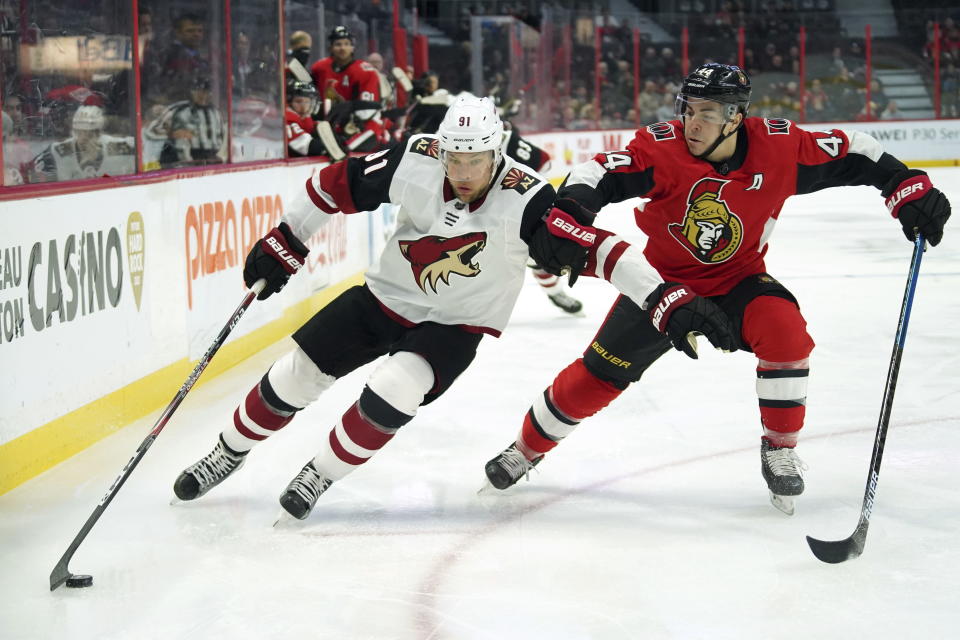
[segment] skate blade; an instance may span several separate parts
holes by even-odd
[[[495,488],[489,480],[490,479],[485,479],[483,484],[480,488],[476,493],[480,497],[496,495],[501,492]]]
[[[794,515],[795,511],[795,502],[793,496],[782,496],[770,492],[770,501],[773,506],[784,513],[790,516]]]
[[[277,515],[272,527],[277,530],[291,529],[296,527],[296,525],[302,521],[295,518],[286,511],[285,509],[281,508]]]

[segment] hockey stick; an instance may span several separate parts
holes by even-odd
[[[836,541],[825,541],[806,536],[807,541],[814,555],[823,562],[836,564],[859,557],[863,551],[872,510],[875,500],[880,468],[890,416],[907,329],[919,272],[922,254],[925,249],[925,241],[922,235],[918,232],[915,239],[915,244],[888,373],[863,502],[859,521],[855,530],[848,538]]]
[[[68,564],[76,551],[145,454],[181,403],[256,297],[264,288],[266,281],[262,279],[255,282],[242,301],[193,370],[170,403],[163,412],[152,430],[142,442],[76,536],[51,573],[50,578],[50,591],[54,590],[66,582],[70,586],[84,587],[92,585],[92,578],[88,575],[74,575],[69,569]]]

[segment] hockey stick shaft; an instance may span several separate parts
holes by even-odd
[[[75,537],[53,570],[50,576],[50,590],[52,591],[66,582],[71,575],[68,565],[74,554],[153,443],[227,338],[258,294],[266,284],[266,280],[258,280],[246,294],[242,302],[233,313],[172,400],[164,410],[151,431],[140,444],[132,457],[127,463]]]
[[[838,563],[858,557],[863,550],[875,499],[880,469],[904,345],[917,283],[922,255],[925,248],[925,241],[921,233],[917,233],[891,358],[883,398],[860,516],[856,529],[850,537],[837,541],[825,541],[806,536],[811,550],[818,559],[828,563]]]

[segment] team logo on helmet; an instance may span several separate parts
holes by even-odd
[[[540,180],[524,172],[517,168],[511,168],[504,177],[501,182],[501,186],[503,190],[512,189],[522,194],[526,193],[530,188],[538,184]]]
[[[693,185],[688,198],[688,206],[682,223],[672,223],[668,225],[669,233],[699,260],[704,263],[713,264],[726,261],[737,251],[742,241],[743,233],[742,223],[738,216],[729,210],[725,201],[721,199],[721,189],[730,181],[711,178],[704,178]]]
[[[421,138],[415,142],[411,149],[411,151],[430,157],[437,158],[439,157],[439,144],[437,138]]]
[[[473,262],[474,257],[486,247],[486,232],[474,232],[451,238],[439,236],[426,236],[414,241],[399,241],[399,247],[403,256],[410,262],[415,280],[425,294],[428,285],[436,294],[438,281],[450,285],[449,278],[452,274],[467,277],[474,277],[481,272],[480,266]]]

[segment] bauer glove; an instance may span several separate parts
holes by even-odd
[[[309,250],[294,234],[284,221],[277,226],[253,246],[246,258],[243,274],[245,284],[249,288],[258,280],[262,278],[266,280],[266,285],[261,293],[257,296],[257,300],[264,300],[284,287],[290,277],[302,268]]]
[[[691,358],[697,359],[696,335],[705,335],[713,346],[727,352],[736,350],[731,323],[727,315],[713,302],[695,294],[687,286],[672,282],[666,282],[658,286],[647,298],[643,308],[647,310],[655,327],[669,338],[675,349],[682,351]]]
[[[926,173],[919,170],[904,170],[895,174],[887,183],[881,193],[892,216],[900,221],[905,235],[912,242],[915,238],[915,229],[921,233],[931,245],[936,246],[942,239],[944,225],[951,214],[951,207],[945,195],[932,185]]]
[[[546,272],[557,275],[569,274],[569,286],[573,285],[586,265],[590,251],[596,239],[596,229],[591,225],[596,215],[570,199],[559,199],[543,218],[543,224],[538,226],[529,241],[529,254]]]

